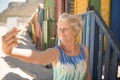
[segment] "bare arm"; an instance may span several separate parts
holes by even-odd
[[[20,30],[16,29],[18,28],[14,28],[11,30],[6,34],[2,37],[2,51],[6,54],[8,55],[24,61],[27,62],[29,62],[39,64],[44,64],[42,65],[46,64],[50,64],[48,63],[54,62],[54,61],[58,56],[58,50],[55,48],[51,48],[45,51],[39,52],[41,51],[36,51],[28,49],[24,49],[16,48],[15,47],[18,43],[19,38],[17,38],[17,34],[18,34]]]
[[[13,48],[13,50],[11,54],[11,56],[24,61],[27,62],[38,64],[40,64],[44,65],[52,63],[58,56],[58,50],[55,48],[50,48],[45,51],[41,51],[40,53],[40,51],[36,51],[28,49],[23,49]]]
[[[85,80],[93,80],[91,78],[89,66],[89,52],[87,47],[84,47],[85,55],[86,53],[87,63],[87,67],[86,76]]]

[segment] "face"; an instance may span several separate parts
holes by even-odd
[[[68,42],[75,39],[75,34],[76,34],[74,30],[69,26],[71,26],[70,23],[66,22],[60,22],[58,25],[58,31],[57,29],[58,33],[58,37],[62,40],[60,41],[67,41]]]

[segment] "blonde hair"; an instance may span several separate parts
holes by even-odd
[[[73,15],[66,13],[64,13],[60,15],[58,19],[58,26],[60,22],[69,22],[71,26],[68,27],[70,27],[76,31],[78,32],[76,36],[76,43],[80,43],[80,31],[82,30],[83,26],[82,22],[79,16],[75,15]]]
[[[73,15],[66,13],[64,13],[60,15],[58,19],[58,24],[61,22],[69,22],[71,26],[68,26],[74,29],[75,30],[79,30],[80,31],[81,30],[83,26],[79,17],[80,16]]]

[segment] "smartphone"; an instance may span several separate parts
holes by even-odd
[[[7,20],[7,28],[9,32],[12,28],[19,26],[18,25],[18,17],[8,17]]]

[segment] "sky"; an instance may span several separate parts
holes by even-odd
[[[25,2],[27,0],[0,0],[0,13],[8,7],[8,3],[11,2]]]

